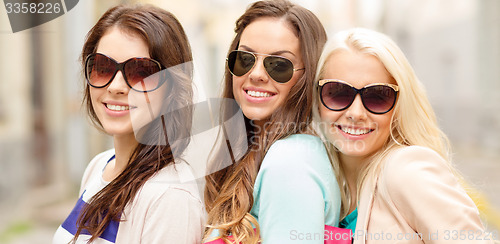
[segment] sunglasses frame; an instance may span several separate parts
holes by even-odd
[[[104,54],[100,53],[92,53],[87,56],[85,60],[85,76],[87,83],[91,86],[95,88],[103,88],[109,85],[115,77],[119,70],[120,71],[121,71],[125,81],[128,86],[133,90],[139,92],[144,92],[144,93],[153,91],[159,88],[165,81],[164,79],[161,79],[157,86],[153,89],[148,90],[144,91],[142,90],[138,90],[132,87],[132,85],[130,84],[126,75],[125,68],[126,63],[127,63],[132,60],[137,59],[143,59],[151,61],[157,65],[159,69],[158,73],[159,72],[164,69],[160,62],[157,61],[153,59],[145,57],[135,57],[128,59],[125,61],[120,63],[115,60],[112,58]],[[87,65],[91,57],[94,57],[98,55],[101,55],[111,60],[116,63],[116,68],[113,74],[110,79],[105,85],[99,86],[98,86],[91,84],[88,71],[87,72],[88,65]]]
[[[229,52],[228,57],[226,57],[226,66],[231,74],[238,77],[244,76],[252,70],[257,62],[257,56],[276,57],[284,59],[288,61],[292,64],[292,76],[286,81],[278,81],[273,78],[269,73],[267,69],[265,68],[266,73],[268,74],[271,79],[279,83],[286,83],[290,81],[293,77],[293,72],[295,72],[301,70],[305,70],[305,66],[304,68],[295,69],[294,67],[294,63],[289,59],[285,57],[277,55],[268,54],[264,54],[258,53],[242,50],[231,50],[233,51]],[[251,54],[254,58],[254,62],[252,66],[248,71],[241,75],[237,75],[233,73],[229,67],[229,55],[234,52],[241,52]],[[263,63],[264,61],[265,57],[262,61]]]
[[[318,81],[319,89],[319,94],[321,102],[327,109],[334,111],[342,111],[350,107],[354,101],[357,95],[360,95],[361,100],[363,105],[366,110],[374,114],[384,114],[392,110],[395,105],[397,101],[399,92],[399,88],[397,85],[386,83],[376,83],[370,84],[360,89],[355,88],[355,87],[348,83],[342,80],[336,79],[322,79]],[[381,86],[379,85],[389,87],[394,90],[395,94],[394,100],[391,107],[386,111],[382,112],[375,112],[368,108],[365,103],[362,95],[361,95],[364,90],[371,87],[376,86]],[[354,97],[349,104],[344,107],[345,108],[337,109],[333,109],[327,106],[324,102],[323,96],[322,94],[322,90],[325,84],[330,83],[334,83],[332,82],[341,83],[347,85],[355,91],[355,93]]]

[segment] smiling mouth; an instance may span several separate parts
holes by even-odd
[[[257,98],[270,97],[274,95],[275,94],[268,92],[264,92],[251,90],[247,90],[245,91],[249,96]]]
[[[374,129],[359,128],[357,129],[348,127],[344,127],[340,125],[336,125],[337,129],[338,128],[345,133],[351,135],[359,136],[360,135],[364,135],[372,132]]]
[[[118,105],[106,104],[105,105],[109,110],[116,111],[125,111],[129,110],[134,107]]]

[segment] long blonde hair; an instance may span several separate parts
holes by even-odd
[[[358,195],[366,179],[375,179],[382,169],[384,158],[393,150],[402,146],[416,145],[431,148],[442,156],[448,164],[450,170],[458,176],[451,164],[450,155],[450,145],[447,137],[438,126],[435,114],[428,99],[423,85],[416,76],[414,71],[400,48],[387,36],[378,32],[361,28],[355,28],[337,33],[325,46],[318,65],[313,93],[313,111],[314,127],[325,140],[325,131],[320,124],[319,108],[320,104],[318,80],[324,78],[326,64],[332,54],[341,50],[371,55],[377,58],[385,67],[399,87],[398,99],[391,120],[390,135],[382,148],[368,159],[370,163],[360,172],[356,188]],[[341,218],[345,217],[348,213],[351,198],[336,148],[329,142],[329,152],[338,175],[339,184],[342,189],[342,201]]]

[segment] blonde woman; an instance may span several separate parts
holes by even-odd
[[[426,96],[425,91],[403,53],[391,39],[380,33],[364,29],[354,29],[338,33],[326,45],[319,62],[314,91],[313,110],[316,127],[330,143],[330,152],[340,171],[340,184],[343,194],[340,226],[352,229],[354,243],[490,243],[494,236],[484,231],[477,208],[460,184],[459,177],[450,162],[448,139],[439,128],[432,108]]]

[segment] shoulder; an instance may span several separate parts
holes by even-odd
[[[147,182],[136,195],[132,203],[131,203],[129,211],[131,219],[139,219],[141,222],[144,218],[151,226],[160,223],[175,223],[177,225],[184,221],[198,223],[201,225],[205,213],[203,203],[199,196],[199,193],[196,187],[189,187],[190,183],[168,184],[160,184],[151,182]]]
[[[337,185],[333,168],[325,148],[320,138],[310,135],[296,134],[275,142],[268,151],[261,164],[254,186],[257,192],[262,184],[274,186],[279,190],[297,184],[292,190],[297,190],[300,188],[310,191],[311,187],[319,185],[323,188],[329,188]]]
[[[399,160],[408,161],[432,161],[439,160],[444,161],[444,159],[435,151],[427,147],[421,146],[405,146],[395,150],[389,154],[389,161],[395,161]]]
[[[430,148],[418,146],[408,146],[396,150],[389,154],[382,171],[380,181],[385,188],[391,193],[397,194],[398,193],[405,194],[413,191],[418,192],[422,188],[440,185],[458,185],[458,180],[453,172],[450,164],[436,152]]]
[[[253,191],[254,203],[251,212],[258,219],[261,226],[268,234],[263,233],[263,238],[278,238],[270,236],[276,234],[284,238],[287,233],[281,231],[293,229],[301,229],[305,232],[316,233],[317,229],[322,229],[326,223],[334,225],[338,222],[340,207],[340,191],[335,174],[321,139],[311,135],[293,135],[274,143],[266,155],[263,161],[256,178]],[[297,214],[290,216],[292,212]]]
[[[294,134],[282,139],[277,141],[270,147],[269,151],[284,150],[289,151],[292,149],[298,150],[301,152],[305,150],[324,150],[324,146],[320,138],[316,136],[307,134]]]
[[[411,177],[417,172],[423,172],[431,170],[450,170],[447,166],[449,164],[439,154],[430,148],[419,146],[407,146],[398,149],[390,153],[386,159],[383,173],[390,178],[404,178]]]
[[[111,157],[115,154],[115,150],[113,149],[109,149],[109,150],[102,152],[97,155],[91,160],[86,169],[86,173],[88,171],[93,171],[101,166],[104,167]]]
[[[172,164],[165,167],[147,181],[140,190],[135,201],[146,204],[168,202],[182,202],[197,205],[201,205],[202,203],[197,182],[193,178],[191,169],[187,164],[182,162],[183,163]]]
[[[385,201],[385,206],[390,208],[394,213],[398,212],[417,233],[428,233],[449,230],[460,230],[483,231],[476,206],[460,183],[459,178],[450,164],[436,152],[428,148],[415,146],[408,146],[392,152],[387,158],[385,168],[381,171],[377,193],[379,197]]]
[[[318,167],[322,168],[326,166],[330,166],[329,158],[324,145],[320,138],[316,136],[303,134],[295,134],[283,139],[276,141],[269,149],[264,158],[261,168],[272,167],[279,167],[284,164],[288,167]]]
[[[204,206],[199,196],[199,191],[195,181],[181,181],[175,167],[180,171],[185,170],[184,166],[177,165],[172,164],[164,168],[144,183],[133,199],[128,205],[121,220],[124,220],[122,229],[125,237],[130,233],[137,233],[139,238],[132,241],[126,240],[125,243],[137,243],[141,242],[148,243],[199,243],[205,218]]]
[[[110,149],[101,153],[100,153],[93,158],[90,162],[86,168],[82,178],[82,190],[86,184],[87,184],[91,177],[101,173],[107,163],[115,154],[115,150],[114,149]]]

